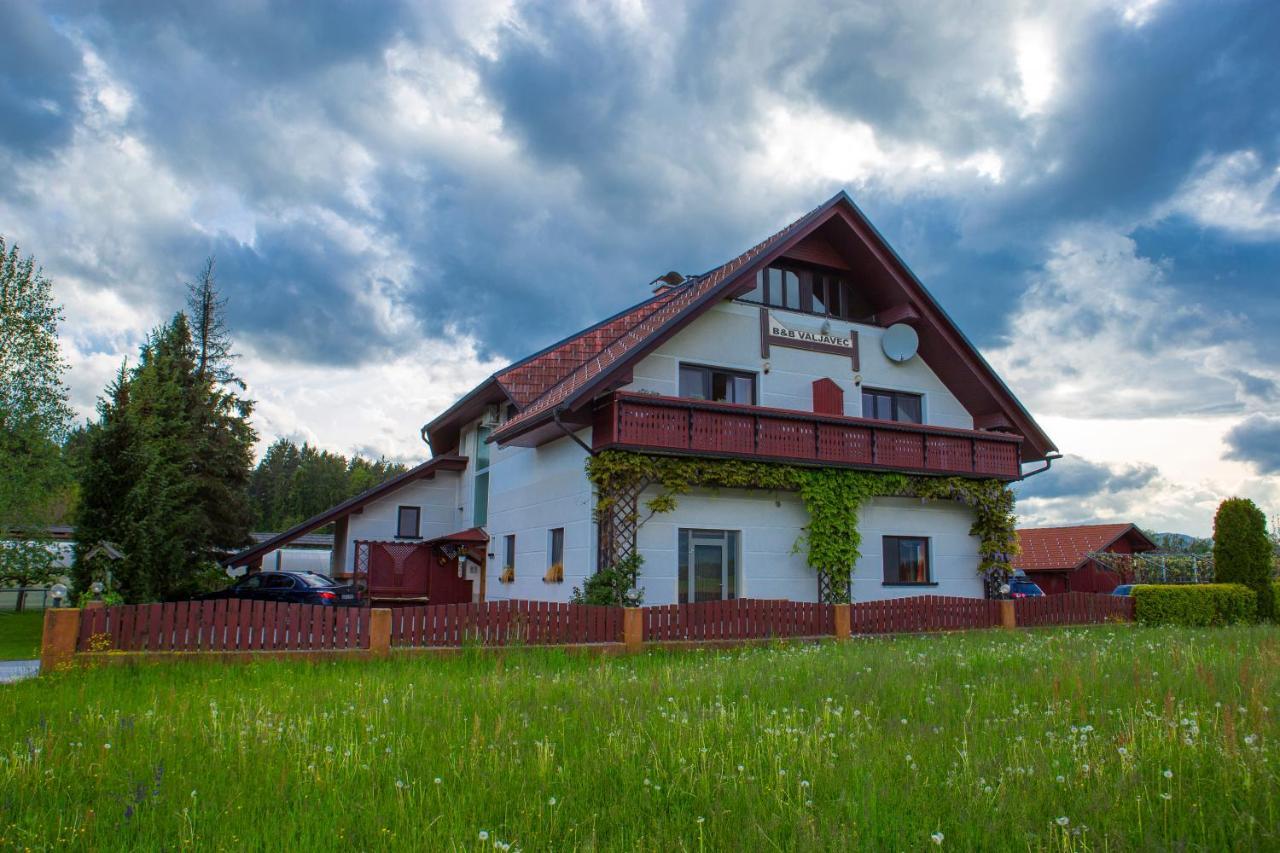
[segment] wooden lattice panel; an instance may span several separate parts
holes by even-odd
[[[755,418],[750,415],[714,412],[694,412],[692,422],[691,449],[703,451],[749,454],[755,452]]]
[[[876,464],[885,466],[916,469],[924,468],[924,435],[885,429],[877,431],[876,444]]]
[[[1012,442],[976,439],[975,444],[975,469],[977,473],[1016,477],[1020,474],[1019,451],[1018,445]]]
[[[819,460],[852,464],[872,462],[872,434],[870,429],[862,427],[851,427],[835,424],[819,423],[817,438],[818,456]]]
[[[622,404],[618,422],[618,441],[656,448],[687,449],[689,445],[689,416],[687,411],[678,408],[650,405],[628,401]]]
[[[957,472],[970,472],[973,467],[973,445],[971,439],[948,436],[932,435],[927,437],[927,456],[930,469]]]
[[[797,459],[811,459],[816,457],[815,426],[814,422],[796,421],[779,418],[771,418],[761,417],[759,421],[758,449],[761,454]]]
[[[639,521],[639,496],[647,486],[647,482],[639,482],[621,488],[613,493],[610,505],[597,515],[598,533],[598,567],[603,568],[612,566],[636,552]]]

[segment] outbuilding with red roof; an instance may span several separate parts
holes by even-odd
[[[1021,569],[1048,594],[1071,592],[1109,593],[1122,581],[1118,574],[1090,556],[1095,553],[1133,554],[1156,550],[1157,546],[1133,523],[1114,523],[1018,529],[1021,552],[1014,562],[1015,568]]]

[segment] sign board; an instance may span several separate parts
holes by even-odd
[[[761,349],[762,358],[769,358],[772,345],[846,356],[850,358],[855,372],[860,369],[857,331],[850,330],[847,334],[821,333],[821,331],[794,327],[779,321],[768,308],[760,307]]]

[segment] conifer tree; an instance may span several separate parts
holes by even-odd
[[[112,568],[118,590],[127,602],[185,597],[226,580],[215,560],[249,543],[250,504],[247,490],[256,436],[248,420],[253,404],[236,393],[243,386],[232,372],[230,348],[221,312],[225,303],[216,293],[210,264],[192,293],[198,297],[191,306],[199,325],[195,336],[189,315],[181,312],[152,333],[142,348],[137,366],[118,377],[109,402],[100,403],[98,422],[90,427],[86,460],[82,466],[82,527],[98,541],[111,541],[124,552],[124,559]],[[91,580],[81,553],[76,574],[79,587]]]
[[[1220,504],[1214,519],[1214,557],[1216,580],[1225,583],[1239,583],[1249,586],[1258,595],[1257,612],[1260,619],[1269,620],[1275,617],[1275,606],[1273,580],[1273,553],[1267,533],[1265,516],[1252,500],[1241,498],[1229,498]]]

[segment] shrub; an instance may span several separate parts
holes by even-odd
[[[616,562],[614,566],[600,570],[586,579],[581,589],[574,587],[570,602],[578,604],[603,605],[633,607],[641,606],[644,594],[638,587],[638,577],[644,558],[637,553]]]
[[[1250,499],[1230,498],[1220,504],[1214,520],[1214,555],[1216,579],[1222,583],[1239,583],[1250,587],[1256,594],[1258,618],[1268,620],[1275,616],[1275,604],[1272,571],[1273,554],[1270,540],[1267,535],[1265,515]]]
[[[1216,584],[1140,585],[1134,587],[1135,621],[1147,624],[1172,624],[1190,626],[1213,626],[1256,621],[1257,609],[1257,597],[1252,589],[1242,584]]]

